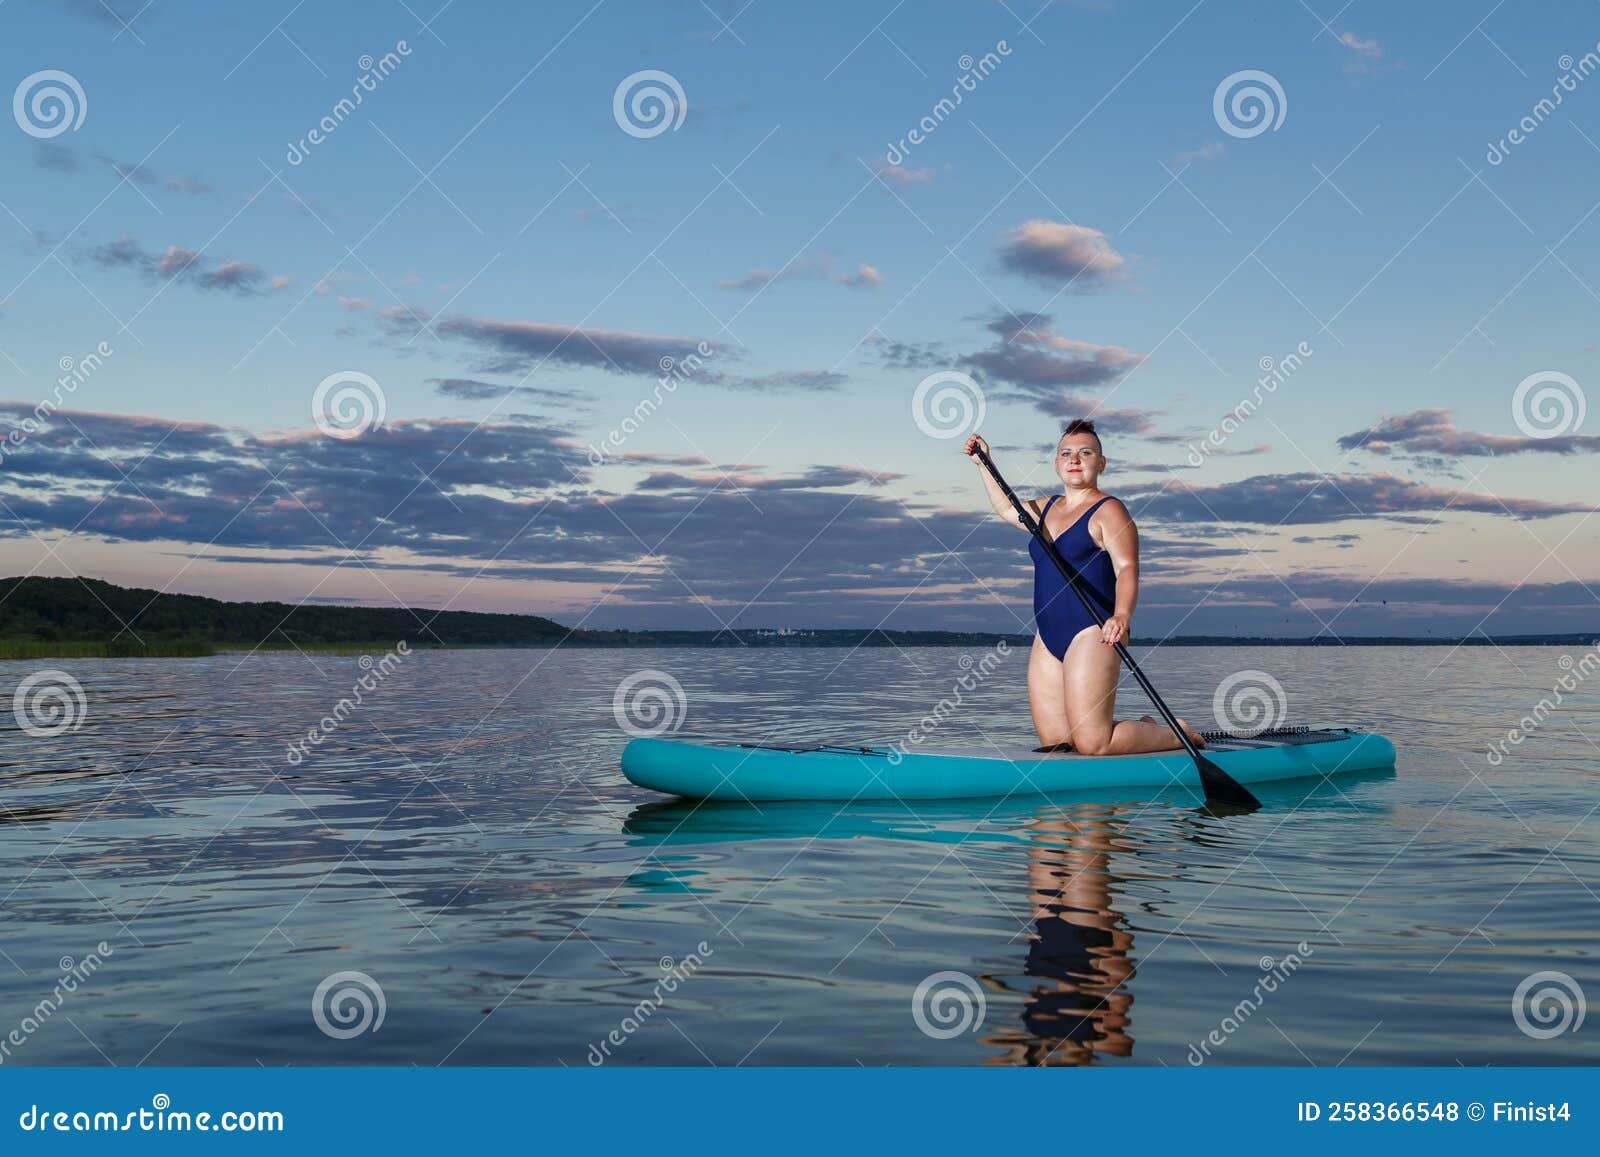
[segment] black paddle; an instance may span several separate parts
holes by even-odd
[[[1257,810],[1263,805],[1250,791],[1201,753],[1178,723],[1177,718],[1143,672],[1122,641],[1114,643],[1115,650],[1194,762],[1208,803],[1244,810]],[[1042,527],[1001,476],[988,454],[981,446],[974,446],[973,451],[1013,505],[1023,524],[1039,542],[1073,592],[1097,624],[1105,625],[1105,616],[1081,584],[1079,577],[1064,559]]]

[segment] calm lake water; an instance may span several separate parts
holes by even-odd
[[[1146,667],[1185,717],[1213,727],[1212,692],[1227,674],[1257,668],[1282,683],[1293,722],[1355,721],[1390,734],[1400,750],[1396,772],[1264,786],[1259,814],[1214,819],[1185,796],[1118,793],[903,806],[693,805],[667,802],[624,781],[613,693],[635,671],[666,671],[685,689],[682,735],[893,743],[964,674],[962,650],[705,649],[421,652],[410,655],[296,766],[285,755],[365,673],[355,656],[225,655],[201,660],[0,662],[0,708],[28,675],[59,667],[83,686],[82,727],[57,737],[31,738],[0,715],[0,1059],[7,1065],[704,1064],[1563,1064],[1600,1062],[1600,1022],[1543,1039],[1519,1029],[1512,998],[1527,976],[1553,970],[1600,998],[1599,670],[1494,767],[1484,753],[1551,691],[1578,650],[1469,648],[1175,648],[1143,653]],[[1015,651],[935,738],[1032,742],[1023,692],[1026,655]],[[1531,1030],[1561,1027],[1560,1002],[1529,997]]]

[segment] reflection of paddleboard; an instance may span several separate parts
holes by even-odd
[[[686,798],[741,801],[812,800],[913,800],[1043,794],[1087,788],[1188,786],[1197,783],[1194,762],[1181,750],[1151,754],[1095,757],[1075,753],[981,750],[940,752],[820,745],[791,747],[738,744],[704,744],[646,737],[629,742],[622,755],[622,771],[635,785]],[[1390,767],[1395,760],[1395,746],[1382,735],[1346,728],[1283,728],[1247,738],[1207,732],[1205,754],[1239,782],[1247,784]]]

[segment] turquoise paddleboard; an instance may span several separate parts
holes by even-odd
[[[624,776],[640,787],[692,799],[759,801],[802,800],[910,800],[1045,794],[1088,788],[1199,787],[1193,762],[1182,750],[1142,755],[1106,756],[978,748],[942,751],[819,745],[782,746],[640,738],[626,745],[621,759]],[[1240,783],[1248,784],[1393,767],[1395,746],[1382,735],[1344,727],[1296,727],[1242,737],[1207,732],[1205,754]]]

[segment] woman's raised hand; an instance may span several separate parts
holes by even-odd
[[[976,460],[976,453],[979,449],[985,454],[989,454],[989,445],[981,436],[974,434],[967,441],[964,448],[964,452],[967,456],[972,457]]]

